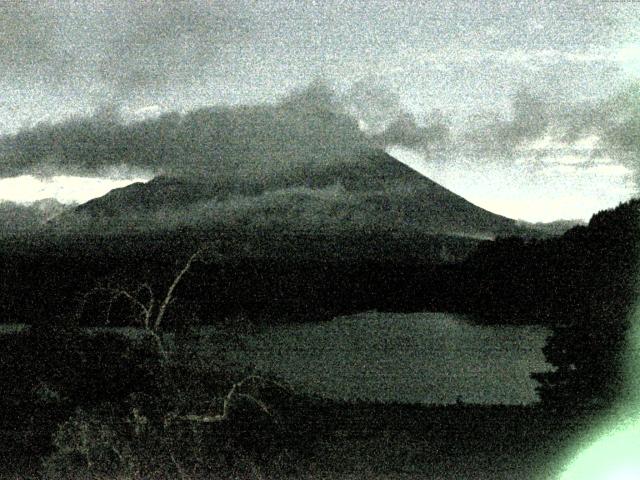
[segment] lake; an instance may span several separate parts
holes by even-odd
[[[536,401],[535,382],[529,378],[530,372],[549,370],[541,350],[550,332],[545,328],[533,326],[478,326],[470,323],[462,316],[443,313],[396,314],[369,312],[321,323],[273,327],[245,338],[248,350],[241,361],[253,364],[259,371],[270,372],[282,377],[298,389],[332,398],[421,403],[453,403],[459,400],[471,403],[527,404]]]
[[[454,403],[459,400],[470,403],[527,404],[536,401],[535,382],[528,377],[530,373],[549,369],[541,350],[550,330],[535,326],[480,326],[470,323],[463,316],[445,313],[427,313],[401,314],[369,312],[338,318],[328,322],[268,327],[255,334],[241,336],[245,350],[227,352],[229,359],[242,365],[251,365],[261,372],[269,372],[279,376],[298,390],[335,399],[419,403]],[[17,331],[25,326],[2,325],[0,331]],[[129,335],[141,335],[133,329],[125,329]],[[205,327],[202,332],[212,333],[214,327]]]

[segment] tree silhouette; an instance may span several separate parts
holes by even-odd
[[[109,323],[112,309],[115,302],[121,299],[128,303],[133,309],[134,326],[142,327],[144,332],[152,337],[156,344],[158,352],[161,358],[166,389],[171,390],[171,395],[176,397],[181,395],[174,373],[193,366],[179,365],[180,359],[174,361],[165,343],[165,319],[169,306],[174,302],[176,291],[196,262],[210,263],[221,258],[219,246],[213,242],[200,248],[190,256],[181,268],[177,271],[163,295],[157,297],[153,287],[147,282],[139,282],[132,288],[126,288],[120,285],[97,286],[83,295],[82,308],[96,294],[107,294],[106,318]],[[250,374],[233,383],[221,400],[222,408],[220,413],[195,414],[179,414],[175,412],[168,412],[165,416],[165,423],[170,423],[176,420],[201,423],[214,423],[228,420],[232,410],[241,400],[248,401],[270,417],[273,413],[272,408],[259,398],[260,391],[268,387],[276,387],[285,392],[289,391],[287,387],[273,380],[254,374]]]
[[[82,308],[92,295],[100,293],[107,294],[107,324],[110,320],[112,307],[117,300],[124,299],[138,312],[134,317],[135,323],[143,328],[156,342],[159,354],[167,362],[167,353],[163,343],[162,335],[163,323],[168,307],[174,300],[175,291],[196,261],[200,260],[203,254],[203,250],[198,250],[190,256],[184,265],[176,274],[164,294],[158,299],[151,285],[147,282],[139,283],[134,289],[128,289],[118,285],[114,286],[98,286],[86,293],[83,297]]]
[[[629,344],[630,310],[636,299],[638,262],[640,250],[640,200],[632,200],[614,209],[600,212],[591,219],[588,226],[575,228],[556,241],[551,251],[559,263],[556,267],[560,273],[551,301],[551,317],[557,321],[543,350],[548,362],[557,367],[555,371],[532,375],[540,384],[538,391],[542,401],[553,406],[573,408],[577,411],[603,408],[612,404],[621,394],[624,382],[625,357],[628,349],[638,347]]]

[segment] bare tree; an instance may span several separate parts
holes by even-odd
[[[186,262],[173,278],[169,286],[162,296],[158,297],[149,283],[143,282],[131,289],[125,288],[121,285],[106,285],[95,287],[83,296],[81,314],[85,305],[93,295],[102,294],[108,295],[106,316],[109,323],[112,308],[115,302],[121,299],[126,300],[137,312],[135,323],[143,328],[154,340],[165,368],[169,366],[169,356],[163,340],[163,333],[164,321],[168,309],[174,300],[177,287],[182,283],[196,261],[209,261],[221,258],[217,245],[209,245],[208,248],[201,248],[191,255]],[[233,407],[241,398],[255,404],[263,413],[273,416],[272,408],[255,395],[246,392],[249,386],[257,386],[264,387],[268,385],[275,386],[284,391],[289,391],[288,387],[272,380],[268,380],[258,375],[252,374],[234,383],[222,400],[222,412],[213,414],[191,414],[183,415],[171,414],[166,417],[165,424],[178,420],[201,423],[215,423],[227,420]]]
[[[151,285],[146,282],[138,284],[134,289],[128,289],[120,285],[99,285],[83,295],[81,306],[79,314],[84,310],[86,304],[93,295],[104,294],[108,295],[106,314],[108,324],[110,321],[111,311],[114,304],[120,299],[124,299],[138,312],[134,322],[143,328],[155,341],[160,354],[165,363],[168,359],[168,355],[162,339],[163,322],[169,305],[173,302],[176,289],[183,280],[196,261],[201,259],[204,250],[199,249],[192,255],[174,277],[163,296],[158,299]]]

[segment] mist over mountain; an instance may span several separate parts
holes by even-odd
[[[74,117],[55,123],[41,122],[0,139],[0,177],[30,175],[40,178],[77,175],[115,179],[149,179],[160,175],[204,180],[223,195],[255,196],[272,190],[323,185],[325,172],[344,169],[366,173],[366,167],[358,165],[380,150],[390,152],[436,181],[486,207],[516,218],[538,219],[587,218],[586,214],[628,197],[633,193],[636,150],[633,129],[637,119],[636,84],[610,99],[583,103],[556,103],[539,98],[524,88],[512,96],[508,113],[480,112],[455,123],[451,113],[434,111],[418,115],[409,111],[389,86],[370,80],[359,81],[342,91],[319,79],[274,103],[228,106],[218,105],[187,111],[168,111],[166,107],[152,106],[153,115],[137,117],[117,103],[103,105],[90,116]],[[520,198],[522,206],[505,206],[509,198]],[[569,183],[575,192],[566,198],[561,195]]]
[[[62,213],[74,207],[65,205],[53,199],[45,199],[33,203],[29,205],[22,205],[11,202],[6,202],[0,201],[0,224],[2,227],[2,234],[11,234],[29,232],[33,232],[36,230],[43,230],[47,223]]]
[[[561,220],[549,222],[538,222],[534,223],[524,222],[517,222],[520,224],[550,235],[560,235],[566,232],[576,226],[582,226],[588,223],[578,219],[572,220]]]
[[[126,121],[118,108],[104,107],[90,117],[79,117],[57,124],[43,124],[0,139],[1,174],[6,175],[124,175],[143,172],[152,181],[116,189],[50,220],[48,233],[115,233],[173,229],[187,226],[217,230],[240,230],[248,232],[267,229],[321,233],[361,231],[441,234],[485,239],[526,230],[510,220],[481,209],[434,182],[384,152],[386,144],[429,145],[447,141],[447,128],[437,120],[421,126],[392,99],[385,103],[399,120],[378,127],[374,133],[362,129],[358,119],[371,116],[369,112],[353,112],[354,104],[365,105],[349,97],[338,97],[335,91],[320,80],[274,104],[204,108],[183,114],[175,112],[132,122]],[[368,103],[375,106],[385,93],[374,89]]]
[[[143,231],[193,226],[229,230],[257,231],[274,228],[280,231],[305,232],[315,234],[337,231],[402,232],[438,234],[486,238],[526,230],[513,221],[482,209],[425,177],[381,150],[350,159],[310,165],[303,175],[284,175],[273,178],[271,188],[256,184],[254,179],[240,176],[226,184],[205,178],[159,176],[146,183],[136,183],[110,192],[79,206],[54,220],[51,225],[61,230],[130,231]]]

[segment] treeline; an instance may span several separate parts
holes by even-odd
[[[496,323],[530,323],[551,325],[572,323],[577,316],[592,315],[594,309],[619,311],[628,307],[636,275],[639,229],[638,200],[621,204],[618,208],[597,213],[586,226],[576,226],[561,236],[544,239],[526,239],[510,237],[482,243],[465,261],[455,267],[459,285],[456,296],[460,301],[459,308]]]
[[[81,325],[104,326],[104,299],[99,295],[86,298],[96,287],[104,286],[132,290],[146,283],[156,292],[165,289],[187,258],[204,245],[207,251],[194,265],[176,293],[167,319],[180,320],[185,310],[205,323],[242,316],[254,322],[328,320],[335,316],[368,310],[411,311],[442,309],[449,282],[443,277],[450,274],[442,268],[445,262],[463,258],[477,246],[478,240],[440,235],[403,235],[361,232],[334,235],[286,234],[279,232],[260,232],[198,231],[186,229],[151,235],[82,236],[6,241],[0,250],[1,287],[0,322],[29,324],[67,322],[82,310]],[[131,304],[122,298],[120,304],[112,304],[111,325],[130,325],[127,310]]]
[[[441,235],[414,235],[359,231],[319,235],[303,232],[204,230],[189,229],[133,235],[75,235],[55,237],[4,239],[0,248],[0,323],[50,323],[76,315],[85,295],[96,287],[106,285],[130,289],[146,283],[156,291],[166,288],[183,262],[203,245],[214,245],[209,256],[196,263],[177,293],[169,317],[180,318],[180,309],[194,313],[205,323],[242,316],[255,321],[298,321],[330,319],[337,315],[372,310],[401,312],[446,311],[468,314],[483,323],[538,324],[551,326],[567,322],[594,309],[587,302],[601,302],[601,309],[616,301],[620,310],[629,302],[626,293],[634,266],[637,232],[631,228],[636,203],[632,202],[595,216],[587,226],[575,227],[562,236],[543,239],[511,237],[488,241]],[[95,310],[81,319],[86,325],[103,325],[104,319]],[[129,321],[125,311],[111,316],[112,324],[127,325]],[[84,307],[96,306],[96,297]]]
[[[637,299],[638,260],[640,253],[640,200],[632,200],[613,209],[600,212],[593,216],[588,225],[574,227],[560,237],[543,240],[525,240],[518,238],[507,238],[482,244],[469,258],[455,267],[458,287],[453,296],[455,303],[451,308],[472,314],[482,323],[529,323],[550,326],[553,332],[544,349],[546,360],[556,367],[555,371],[533,375],[540,383],[539,391],[542,401],[560,408],[599,408],[608,406],[619,398],[623,391],[625,365],[628,349],[638,347],[628,344],[632,309]]]

